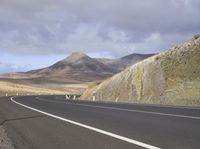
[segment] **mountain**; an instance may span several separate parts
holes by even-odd
[[[128,68],[121,72],[106,80],[101,83],[97,83],[90,86],[83,94],[81,98],[84,99],[92,99],[93,95],[98,100],[118,101],[125,102],[146,103],[161,104],[167,104],[190,105],[200,105],[200,35],[197,35],[190,40],[186,42],[176,46],[166,51],[144,60]]]
[[[4,75],[4,79],[7,78],[15,79],[14,82],[18,81],[18,80],[22,82],[37,83],[67,83],[88,82],[102,80],[111,76],[119,72],[127,67],[132,64],[144,59],[145,58],[152,55],[147,55],[135,54],[124,57],[120,59],[98,59],[92,58],[88,56],[85,54],[78,52],[74,52],[69,56],[62,60],[48,67],[40,69],[30,71],[23,73],[16,73],[8,74]]]
[[[82,53],[76,52],[74,52],[68,57],[64,59],[63,60],[56,63],[51,66],[40,70],[32,71],[31,72],[31,73],[44,74],[59,73],[57,72],[62,71],[62,73],[72,72],[76,73],[80,72],[81,73],[98,73],[107,74],[111,74],[115,73],[114,69],[113,69],[102,63]]]
[[[107,65],[108,66],[117,69],[115,70],[119,72],[134,64],[145,59],[154,55],[156,54],[139,54],[133,53],[135,54],[132,54],[125,56],[121,58],[115,59],[97,59],[101,62]]]
[[[117,71],[110,67],[82,53],[78,52],[74,52],[69,56],[62,60],[48,67],[40,69],[30,71],[23,73],[19,73],[9,74],[5,75],[11,78],[16,78],[25,79],[25,81],[28,81],[34,83],[72,83],[85,82],[97,80],[101,80],[114,74]]]
[[[55,75],[69,73],[75,73],[73,74],[79,73],[83,73],[81,74],[88,73],[96,73],[107,74],[111,74],[115,73],[115,70],[100,62],[82,53],[76,52],[75,52],[71,54],[71,55],[64,59],[56,63],[49,67],[42,69],[26,72],[29,73],[41,76],[45,75]]]

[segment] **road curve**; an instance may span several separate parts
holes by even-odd
[[[0,98],[0,121],[6,128],[10,137],[18,148],[37,148],[46,149],[61,148],[77,149],[81,148],[94,149],[120,149],[124,148],[129,149],[145,148],[154,149],[164,148],[169,149],[195,149],[200,147],[200,109],[172,107],[166,107],[126,104],[101,103],[97,103],[85,101],[67,101],[62,98],[62,96],[42,96],[38,97],[31,96],[27,97],[16,97],[11,100],[4,98]]]

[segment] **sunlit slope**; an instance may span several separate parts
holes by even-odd
[[[92,86],[82,95],[82,99],[91,99],[94,94],[97,100],[107,100],[129,102],[147,103],[166,104],[196,105],[200,105],[200,36],[197,35],[190,40],[184,43],[176,46],[162,53],[149,58],[134,65],[109,79],[108,79],[96,86]]]

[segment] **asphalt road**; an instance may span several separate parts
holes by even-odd
[[[98,103],[82,101],[69,101],[63,100],[61,96],[47,96],[33,97],[16,97],[11,101],[9,97],[0,98],[0,125],[4,126],[9,136],[13,141],[16,147],[20,149],[92,149],[136,149],[145,148],[182,149],[200,149],[200,109],[196,108],[178,107],[169,107],[149,105],[118,104],[110,103]]]

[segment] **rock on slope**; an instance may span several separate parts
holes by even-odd
[[[200,105],[200,36],[198,35],[189,41],[174,47],[162,53],[149,58],[134,65],[109,79],[108,79],[96,86],[92,86],[85,91],[81,98],[84,99],[91,99],[94,94],[97,100],[117,101],[128,102],[144,103],[165,104],[192,105]]]

